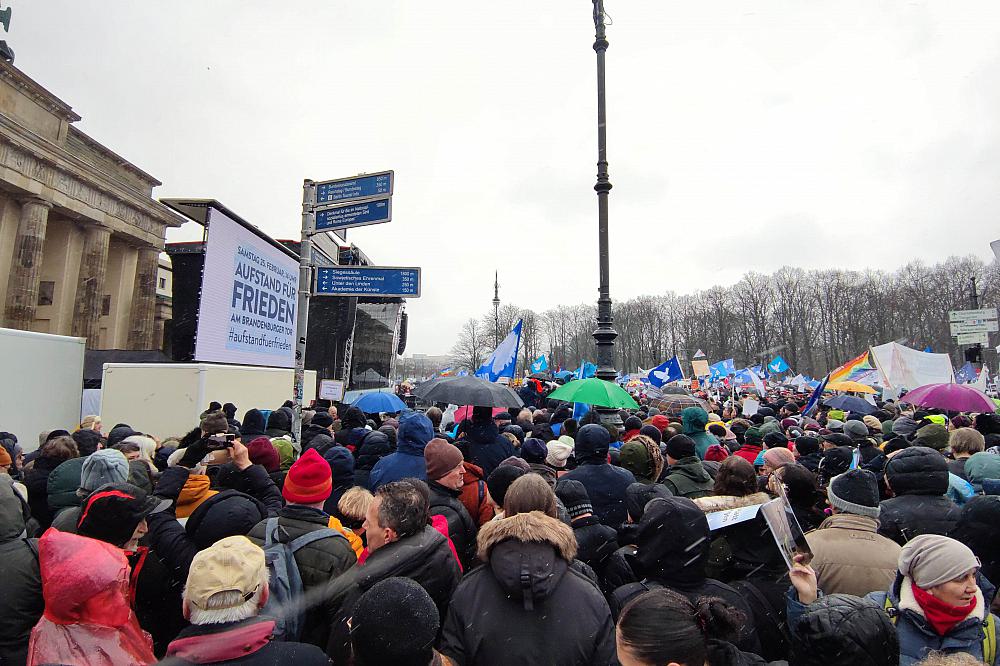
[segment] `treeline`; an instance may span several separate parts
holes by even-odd
[[[896,341],[911,347],[950,353],[956,366],[962,364],[961,349],[950,335],[947,310],[971,308],[971,277],[976,277],[980,307],[996,307],[1000,301],[1000,266],[971,256],[950,258],[932,266],[915,261],[893,272],[879,271],[811,270],[785,267],[770,275],[751,272],[730,288],[717,286],[685,296],[671,292],[614,302],[614,327],[619,333],[615,347],[617,369],[633,373],[638,366],[649,368],[676,354],[686,362],[701,348],[711,362],[733,356],[739,368],[782,355],[796,372],[819,376],[874,344]],[[520,370],[544,352],[552,365],[575,370],[583,360],[596,361],[596,350],[592,333],[596,325],[596,304],[561,306],[539,313],[509,304],[502,307],[497,318],[492,312],[466,322],[450,355],[456,368],[478,369],[496,345],[497,332],[501,340],[519,319],[524,319]],[[996,353],[987,345],[985,359],[995,367]],[[997,334],[991,334],[991,344],[995,344]]]

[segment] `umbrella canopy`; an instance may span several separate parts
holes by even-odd
[[[901,398],[902,402],[925,407],[936,408],[950,411],[971,412],[986,412],[991,413],[996,411],[996,405],[990,398],[972,385],[963,384],[939,383],[921,386],[909,392]]]
[[[504,385],[494,383],[472,376],[462,377],[442,377],[423,383],[414,389],[414,395],[428,402],[440,402],[461,405],[510,408],[523,406],[523,402],[514,391]]]
[[[855,396],[839,395],[824,401],[825,405],[841,410],[864,415],[868,415],[877,411],[877,408],[861,398]]]
[[[877,392],[875,389],[867,385],[853,381],[842,381],[840,382],[831,382],[827,384],[826,389],[828,391],[843,391],[873,394]]]
[[[657,409],[663,414],[669,416],[679,416],[683,410],[688,407],[700,407],[708,412],[708,405],[706,401],[691,395],[669,394],[663,394],[661,397],[653,398],[649,400],[649,406]]]
[[[373,392],[361,396],[351,404],[360,409],[367,414],[390,413],[405,411],[408,407],[402,400],[393,393],[377,392]]]
[[[596,377],[587,379],[571,381],[552,392],[547,398],[551,399],[614,408],[638,409],[638,405],[628,392],[613,382],[605,381]]]
[[[467,405],[466,406],[462,406],[457,409],[454,414],[453,419],[456,424],[466,419],[471,419],[473,406]],[[503,408],[492,408],[492,416],[496,416],[498,414],[508,412],[508,410]]]

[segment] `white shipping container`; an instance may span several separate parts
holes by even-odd
[[[182,435],[198,425],[200,415],[213,400],[222,403],[231,402],[237,406],[237,419],[241,420],[246,411],[254,408],[275,410],[292,397],[294,369],[206,364],[149,364],[109,363],[104,365],[101,401],[101,418],[106,432],[118,423],[126,423],[136,430],[162,438]],[[316,371],[305,371],[304,403],[308,404],[315,397]]]

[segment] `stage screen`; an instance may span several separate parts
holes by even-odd
[[[208,229],[194,358],[199,361],[278,367],[294,367],[298,277],[298,261],[280,250],[215,208],[208,208]]]

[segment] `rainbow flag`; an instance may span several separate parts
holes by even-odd
[[[848,361],[831,372],[829,378],[829,382],[854,381],[858,377],[874,369],[874,367],[869,360],[869,352],[865,351],[860,355]]]

